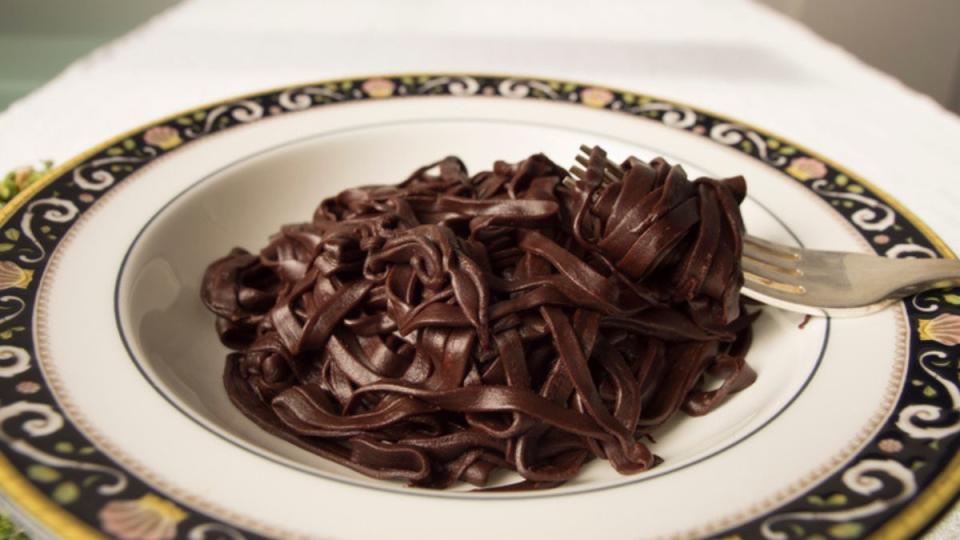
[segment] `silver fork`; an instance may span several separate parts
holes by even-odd
[[[805,249],[770,242],[747,234],[744,238],[742,261],[745,282],[742,293],[748,297],[775,307],[811,315],[849,317],[866,315],[882,309],[899,299],[930,288],[960,286],[960,261],[941,259],[893,259],[880,256],[855,253]],[[615,163],[606,158],[603,183],[619,181],[625,172]],[[585,168],[593,148],[581,144],[577,162]],[[572,176],[581,180],[585,178],[585,169],[575,165],[569,169]]]

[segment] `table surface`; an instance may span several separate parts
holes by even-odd
[[[72,62],[100,46],[125,34],[149,18],[176,4],[176,0],[151,0],[147,2],[131,2],[123,0],[88,0],[81,2],[70,0],[45,0],[38,2],[19,0],[1,0],[0,5],[0,70],[0,112],[10,104],[48,81]]]
[[[584,2],[491,0],[467,4],[443,0],[320,2],[301,0],[274,2],[192,0],[168,10],[135,31],[99,49],[0,114],[0,172],[46,159],[60,162],[113,135],[178,110],[249,91],[319,79],[382,73],[443,71],[512,73],[588,81],[691,103],[773,131],[847,166],[894,196],[921,217],[955,250],[960,248],[959,182],[952,181],[960,167],[960,120],[931,100],[872,68],[788,18],[746,0],[649,3],[632,0],[606,0],[585,6]],[[955,509],[927,537],[932,539],[960,537],[960,513]]]

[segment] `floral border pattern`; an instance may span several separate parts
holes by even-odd
[[[746,126],[687,107],[643,95],[559,81],[488,76],[434,75],[385,77],[334,81],[273,91],[207,107],[155,124],[73,165],[21,205],[0,228],[0,402],[0,451],[32,486],[91,528],[120,539],[263,538],[257,533],[220,522],[156,490],[100,452],[60,411],[34,360],[32,317],[38,285],[51,253],[78,217],[113,187],[152,160],[206,135],[266,118],[340,102],[413,96],[484,96],[569,102],[641,117],[702,136],[735,149],[787,174],[834,207],[878,253],[892,257],[939,257],[933,241],[865,184],[789,143]],[[960,354],[960,290],[940,290],[923,293],[905,302],[910,331],[910,357],[905,387],[901,391],[894,412],[867,446],[830,477],[776,510],[718,535],[724,538],[765,538],[769,540],[859,538],[877,530],[937,478],[960,447]]]

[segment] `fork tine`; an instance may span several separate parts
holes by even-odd
[[[783,266],[776,263],[780,262],[754,258],[744,254],[741,259],[742,267],[746,270],[769,279],[780,281],[787,283],[798,283],[804,275],[803,269],[792,266]]]
[[[607,169],[612,171],[613,175],[617,177],[618,179],[622,179],[624,172],[619,165],[608,159],[606,159]]]
[[[805,275],[801,266],[802,260],[799,251],[784,245],[774,244],[745,234],[741,259],[745,282],[748,287],[770,296],[796,295],[800,296],[806,294],[806,290],[803,285]]]
[[[590,147],[584,144],[581,144],[579,149],[586,155],[588,160],[593,150],[597,149],[604,153],[606,168],[615,179],[618,180],[622,178],[624,173],[618,164],[606,157],[606,152],[601,148],[596,146]]]
[[[793,248],[785,245],[773,243],[750,235],[744,235],[743,239],[744,243],[744,252],[757,259],[769,259],[771,256],[777,258],[786,260],[799,261],[801,258],[801,248]]]
[[[608,166],[604,170],[605,178],[609,181],[614,183],[618,182],[622,180],[622,175],[618,176],[615,172],[611,172],[611,170]]]
[[[784,293],[801,296],[807,293],[806,289],[800,284],[790,283],[786,283],[777,279],[771,279],[767,277],[753,272],[747,269],[747,264],[744,262],[744,279],[746,283],[746,288],[774,298],[783,298]]]
[[[608,167],[605,167],[603,172],[606,181],[611,182],[615,182],[620,181],[618,177],[614,175]],[[589,158],[579,153],[576,157],[576,161],[585,167],[585,168],[589,166]]]

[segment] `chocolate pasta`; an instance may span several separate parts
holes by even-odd
[[[309,223],[284,226],[257,255],[237,248],[208,267],[202,284],[202,300],[216,316],[216,329],[223,343],[235,351],[227,356],[224,383],[232,403],[265,430],[338,463],[375,478],[401,480],[416,487],[443,488],[462,482],[485,487],[496,469],[514,470],[525,480],[499,489],[549,488],[574,478],[586,462],[601,457],[623,475],[645,471],[661,461],[647,447],[648,434],[682,409],[687,415],[704,415],[756,378],[743,358],[749,346],[751,316],[740,301],[742,224],[739,207],[747,189],[743,178],[689,180],[683,170],[659,158],[648,163],[631,157],[622,164],[622,179],[604,172],[605,155],[593,150],[584,179],[575,181],[541,153],[516,164],[497,161],[491,170],[470,176],[461,160],[451,156],[417,170],[401,184],[352,188],[322,202]]]

